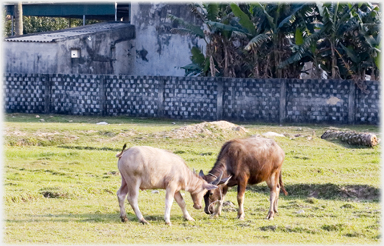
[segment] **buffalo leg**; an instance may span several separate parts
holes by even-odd
[[[223,204],[225,196],[228,190],[228,188],[225,184],[222,188],[222,193],[216,209],[216,212],[212,215],[215,216],[220,216],[222,211]]]
[[[144,218],[140,211],[139,207],[138,206],[138,202],[139,188],[140,184],[138,180],[133,181],[135,182],[129,182],[135,184],[131,187],[128,187],[128,198],[127,198],[138,219],[140,223],[144,224],[148,224],[148,223]]]
[[[281,186],[280,188],[279,177],[277,174],[275,178],[277,180],[276,183],[277,183],[276,188],[276,195],[274,205],[274,212],[277,213],[278,213],[278,202]],[[278,173],[280,176],[280,171]]]
[[[120,210],[120,217],[122,222],[127,222],[128,220],[126,216],[126,213],[124,205],[125,198],[128,192],[128,189],[127,184],[125,181],[124,177],[122,175],[122,183],[120,188],[117,192],[117,196],[119,204]]]
[[[278,173],[280,172],[275,172],[275,173],[271,175],[269,179],[267,180],[267,184],[270,189],[270,208],[267,217],[267,219],[272,220],[274,216],[275,211],[276,201],[278,194],[279,193],[277,193],[279,189],[277,188],[278,182]],[[277,206],[276,209],[277,211]]]
[[[165,214],[164,216],[165,222],[167,225],[171,225],[170,218],[170,214],[172,205],[174,198],[175,191],[173,189],[167,188],[166,191],[165,208]]]
[[[238,219],[243,220],[245,216],[243,204],[244,202],[245,192],[247,183],[247,179],[242,179],[242,180],[238,185],[238,190],[237,199],[239,207],[238,214]]]
[[[174,197],[176,201],[180,207],[183,213],[183,215],[185,219],[190,221],[194,221],[195,220],[191,217],[186,209],[186,205],[184,200],[180,192],[181,191],[177,191],[174,196]]]

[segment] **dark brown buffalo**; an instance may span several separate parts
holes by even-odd
[[[217,177],[227,178],[231,177],[227,182],[221,185],[216,189],[208,191],[204,197],[205,205],[205,212],[214,216],[220,216],[223,201],[229,187],[238,185],[237,192],[238,190],[237,198],[239,207],[238,212],[238,218],[243,220],[245,215],[243,205],[245,192],[247,184],[256,184],[265,181],[270,189],[270,208],[266,219],[272,219],[277,211],[280,188],[286,196],[288,194],[285,189],[282,181],[281,170],[285,155],[283,150],[278,146],[274,140],[258,137],[253,137],[245,139],[237,139],[226,142],[222,147],[215,164],[211,171],[205,176],[201,169],[199,175],[208,182],[214,181]],[[216,202],[218,204],[216,210],[213,206]]]

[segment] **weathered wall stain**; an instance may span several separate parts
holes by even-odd
[[[175,76],[184,76],[184,70],[179,68],[190,63],[190,48],[193,46],[200,46],[204,51],[205,45],[204,41],[197,38],[191,35],[186,35],[182,36],[178,34],[171,34],[171,29],[178,26],[168,18],[168,14],[180,17],[189,22],[198,25],[202,25],[201,21],[197,20],[189,8],[188,4],[142,3],[131,3],[131,24],[135,25],[136,29],[136,38],[135,40],[137,52],[133,75],[152,75]],[[148,53],[143,60],[142,54],[143,46]]]
[[[332,96],[328,99],[327,99],[326,103],[330,105],[335,105],[339,102],[343,103],[342,102],[344,101],[334,96]]]
[[[143,48],[140,50],[136,50],[137,57],[143,60],[144,61],[148,62],[148,60],[146,56],[147,56],[148,52],[148,51]]]

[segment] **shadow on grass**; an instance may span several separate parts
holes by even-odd
[[[364,200],[375,202],[379,202],[380,198],[380,189],[372,186],[366,185],[340,185],[328,183],[324,184],[304,184],[284,185],[288,193],[288,197],[281,194],[279,196],[287,198],[291,197],[295,199],[299,198],[303,198],[312,197],[320,199],[341,200],[353,199]],[[248,186],[247,189],[248,190],[255,192],[263,193],[269,196],[269,188],[266,186]]]
[[[11,223],[39,222],[49,221],[52,222],[69,222],[92,223],[113,223],[122,224],[120,217],[119,212],[114,213],[96,213],[74,214],[55,214],[35,215],[33,214],[25,216],[25,219],[15,220],[10,220],[8,219],[4,222]],[[165,224],[164,218],[164,214],[160,215],[148,215],[143,217],[150,223],[153,222],[153,223],[164,222]],[[128,222],[124,223],[135,223],[140,224],[135,214],[128,212],[127,214]],[[183,216],[175,215],[171,215],[171,220],[178,221],[184,220]]]
[[[66,146],[62,145],[64,146],[56,146],[59,148],[69,149],[86,150],[92,150],[109,151],[120,151],[123,149],[119,148],[103,147],[98,147],[82,146]]]

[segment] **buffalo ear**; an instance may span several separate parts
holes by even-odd
[[[210,184],[217,185],[219,184],[222,178],[223,174],[223,172],[221,172],[221,175],[215,180],[210,183]]]
[[[228,177],[220,180],[220,182],[216,185],[221,185],[222,184],[226,185],[228,183],[232,176],[230,176]]]
[[[204,187],[205,189],[209,190],[213,190],[218,188],[218,186],[211,184],[207,183],[209,184],[205,184]]]
[[[200,170],[199,175],[200,177],[204,177],[205,176],[202,170]]]

